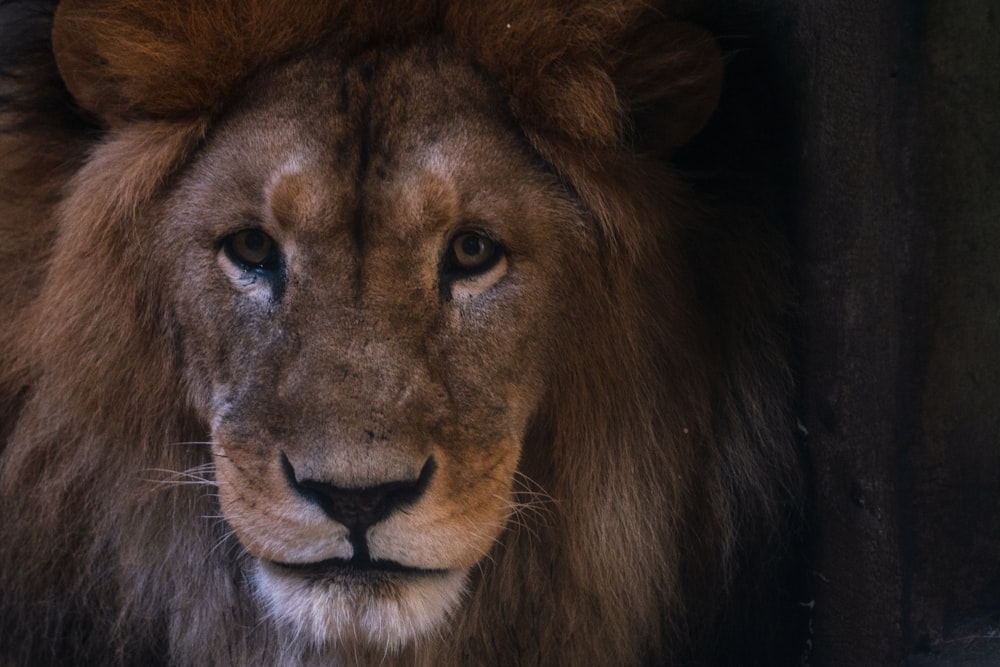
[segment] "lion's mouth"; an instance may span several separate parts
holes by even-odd
[[[405,565],[392,560],[373,560],[369,558],[354,558],[350,559],[333,558],[309,563],[288,563],[273,561],[267,561],[271,566],[280,571],[310,580],[331,580],[379,578],[399,576],[406,577],[415,577],[438,576],[446,574],[449,570],[419,568]]]

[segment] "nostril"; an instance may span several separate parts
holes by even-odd
[[[282,451],[281,466],[290,486],[306,500],[321,507],[330,518],[343,524],[348,528],[353,538],[362,537],[368,528],[389,516],[393,512],[413,504],[423,495],[436,469],[436,464],[432,456],[428,458],[416,478],[390,481],[366,487],[343,487],[322,480],[298,479],[291,463]]]

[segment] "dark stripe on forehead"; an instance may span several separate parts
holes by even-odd
[[[361,56],[354,66],[350,68],[348,78],[353,81],[352,92],[358,101],[358,106],[355,106],[352,122],[357,129],[358,160],[356,168],[356,179],[355,184],[358,198],[354,217],[351,224],[351,236],[355,244],[359,259],[363,259],[365,238],[365,224],[367,207],[364,198],[364,186],[370,167],[372,138],[371,134],[373,105],[372,84],[378,62],[377,52],[369,51]]]

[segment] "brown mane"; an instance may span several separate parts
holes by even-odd
[[[56,14],[52,48],[25,48],[0,81],[0,235],[0,314],[0,504],[0,662],[15,664],[284,664],[286,644],[257,606],[244,571],[246,556],[223,522],[198,520],[221,511],[204,486],[162,483],[170,474],[206,465],[206,428],[192,412],[176,358],[183,333],[172,319],[150,258],[163,250],[136,243],[148,215],[246,81],[263,69],[323,44],[349,51],[438,34],[504,90],[510,111],[537,153],[582,202],[600,231],[606,275],[581,276],[578,296],[594,313],[565,351],[573,382],[549,388],[549,401],[533,423],[521,468],[532,478],[521,494],[526,507],[506,531],[449,631],[403,651],[400,664],[456,664],[637,664],[674,658],[706,660],[728,652],[726,622],[738,618],[772,568],[798,487],[787,412],[791,386],[783,324],[784,295],[771,236],[704,212],[663,163],[670,149],[696,133],[718,98],[719,60],[705,35],[645,0],[493,0],[390,2],[246,0],[241,2],[64,0]],[[44,33],[45,16],[24,24]],[[356,659],[381,664],[382,651]],[[531,503],[537,490],[556,501]]]

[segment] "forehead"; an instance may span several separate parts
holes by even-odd
[[[498,90],[493,84],[441,47],[425,44],[403,48],[385,48],[366,51],[346,59],[325,53],[314,54],[261,75],[249,86],[243,99],[234,112],[228,128],[255,145],[269,167],[277,154],[324,160],[326,166],[344,174],[352,166],[382,177],[405,158],[444,159],[441,149],[445,143],[475,151],[488,162],[498,162],[506,143],[518,134]]]
[[[365,217],[373,210],[387,206],[488,208],[510,204],[529,183],[528,173],[539,175],[538,164],[507,111],[498,88],[446,50],[430,43],[400,48],[372,49],[347,58],[320,52],[276,68],[255,78],[210,143],[209,171],[222,175],[235,200],[273,210],[280,217],[287,212],[292,222],[346,220],[370,233],[379,221]],[[507,203],[492,201],[502,192]],[[422,219],[435,218],[431,210]]]

